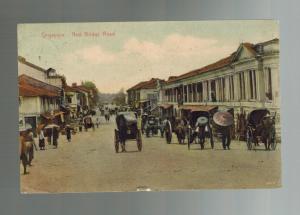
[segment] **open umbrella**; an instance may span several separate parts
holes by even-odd
[[[233,119],[233,115],[228,112],[218,112],[214,114],[213,119],[214,123],[215,123],[220,126],[225,127],[230,126],[232,125],[234,120]]]
[[[203,116],[201,116],[197,118],[197,123],[199,126],[204,125],[206,125],[208,122],[208,118]]]

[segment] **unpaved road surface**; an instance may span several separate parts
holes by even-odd
[[[72,137],[72,142],[68,143],[65,136],[61,135],[59,139],[59,145],[57,149],[47,145],[47,151],[36,151],[33,166],[29,168],[29,174],[23,176],[20,164],[20,174],[21,192],[29,193],[34,192],[44,192],[48,193],[61,192],[90,192],[113,191],[133,191],[149,189],[154,191],[161,190],[176,190],[222,188],[246,188],[279,187],[281,182],[280,145],[276,151],[264,151],[262,147],[255,151],[248,151],[244,142],[233,141],[230,150],[223,151],[220,142],[215,143],[215,149],[211,150],[208,142],[204,150],[200,150],[200,145],[192,145],[191,150],[187,150],[187,145],[179,145],[174,135],[172,144],[166,144],[164,139],[157,136],[148,138],[143,136],[143,151],[138,153],[135,141],[127,141],[127,153],[115,153],[113,144],[114,128],[114,120],[107,124],[102,120],[102,124],[95,131],[81,132]]]

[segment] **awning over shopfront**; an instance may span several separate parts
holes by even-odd
[[[192,112],[197,111],[203,111],[208,112],[218,109],[218,106],[204,105],[184,105],[179,108],[183,110],[188,110]]]
[[[61,111],[57,111],[52,114],[49,112],[48,112],[41,114],[41,116],[47,119],[52,119],[58,116],[61,116],[65,113]]]
[[[168,109],[174,106],[171,104],[162,104],[158,106],[165,109]]]

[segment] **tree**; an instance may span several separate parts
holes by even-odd
[[[93,95],[89,98],[90,102],[91,100],[92,106],[96,106],[99,102],[99,95],[98,97],[99,91],[94,82],[90,81],[85,81],[81,83],[81,85],[91,90],[92,94]]]
[[[114,96],[113,101],[116,105],[125,105],[126,103],[126,93],[125,95],[124,90],[122,87],[119,92]]]

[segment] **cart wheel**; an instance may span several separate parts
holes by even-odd
[[[276,140],[276,134],[274,130],[274,133],[273,133],[271,141],[272,141],[271,144],[271,148],[273,151],[276,150],[277,143]]]
[[[119,151],[119,139],[118,132],[119,131],[115,130],[115,138],[114,136],[115,150],[117,154]]]
[[[142,151],[142,142],[141,133],[139,129],[137,132],[137,147],[139,151]]]

